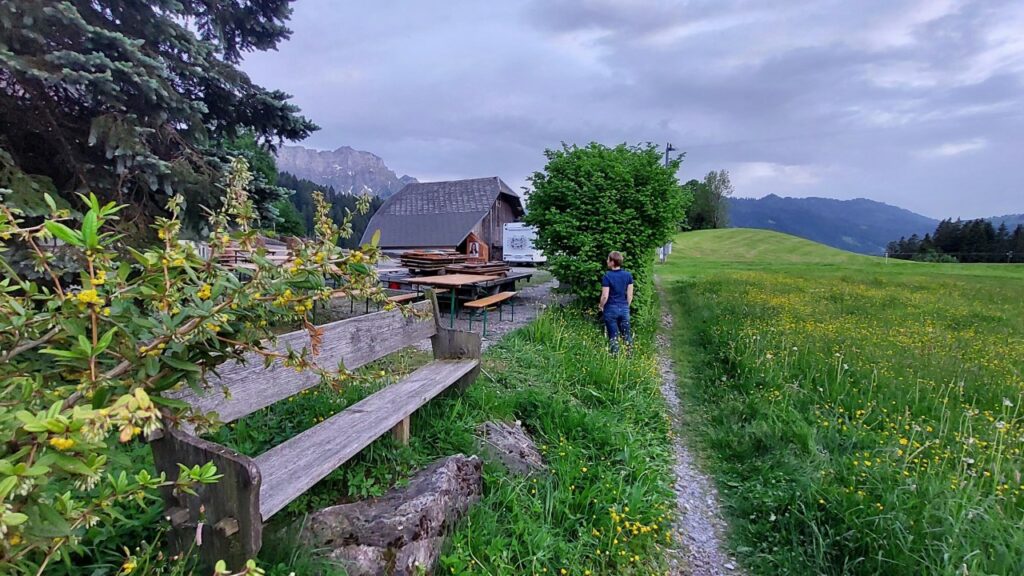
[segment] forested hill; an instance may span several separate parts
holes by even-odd
[[[294,192],[288,200],[298,213],[306,235],[312,235],[313,229],[315,210],[312,198],[313,191],[320,191],[324,193],[331,206],[331,216],[334,221],[339,223],[343,220],[346,209],[356,212],[357,195],[338,193],[332,186],[324,186],[305,179],[298,178],[287,172],[282,172],[278,174],[277,184]],[[351,236],[341,242],[342,246],[348,248],[356,247],[372,215],[384,202],[381,198],[374,196],[371,201],[370,210],[364,215],[355,215],[352,224],[353,232]]]
[[[780,197],[773,194],[759,199],[731,198],[729,204],[729,225],[733,227],[769,229],[787,233],[838,248],[865,254],[882,255],[889,241],[914,234],[923,235],[935,229],[938,221],[902,208],[867,199],[841,200],[814,197],[806,198]]]

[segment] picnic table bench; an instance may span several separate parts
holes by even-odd
[[[319,353],[313,360],[324,370],[353,370],[430,337],[434,360],[404,378],[256,457],[240,454],[169,423],[151,443],[156,469],[176,479],[179,464],[190,467],[212,461],[223,476],[217,483],[198,486],[195,495],[164,489],[166,517],[171,521],[170,544],[173,553],[185,551],[197,542],[201,561],[210,565],[223,558],[231,569],[239,569],[247,559],[255,557],[261,546],[263,523],[304,492],[378,438],[391,431],[400,442],[408,442],[411,414],[451,386],[465,387],[475,379],[480,369],[481,340],[478,335],[441,326],[435,297],[410,306],[416,315],[406,315],[400,310],[377,312],[323,325]],[[218,368],[218,377],[210,379],[211,390],[201,395],[189,389],[169,395],[204,413],[216,412],[221,422],[229,423],[320,384],[322,378],[313,371],[298,372],[277,360],[266,368],[262,356],[251,352],[243,362],[230,361]],[[282,335],[266,347],[282,352],[310,347],[310,335],[304,330]]]
[[[507,291],[465,303],[464,307],[469,309],[469,330],[472,331],[472,323],[475,316],[482,316],[483,326],[482,335],[486,337],[488,311],[493,310],[496,305],[499,311],[499,322],[502,318],[502,313],[505,303],[508,302],[511,306],[512,319],[514,323],[514,301],[511,299],[516,296],[518,292],[512,291]]]

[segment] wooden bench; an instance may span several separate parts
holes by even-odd
[[[514,291],[506,291],[476,300],[465,303],[464,307],[469,309],[469,330],[472,331],[472,323],[475,316],[482,316],[483,324],[482,336],[486,336],[488,311],[493,309],[497,306],[499,313],[499,321],[502,320],[502,314],[503,308],[506,302],[511,305],[512,321],[514,321],[514,303],[511,299],[518,294]]]
[[[315,362],[325,370],[355,369],[430,337],[434,360],[404,378],[256,457],[249,457],[193,435],[189,430],[167,426],[151,444],[156,467],[170,478],[178,478],[180,464],[190,467],[212,461],[223,476],[217,483],[198,487],[194,496],[165,489],[166,515],[173,527],[170,534],[172,554],[187,550],[197,541],[200,558],[207,565],[224,558],[231,569],[239,569],[247,559],[255,557],[260,548],[263,523],[339,466],[390,430],[400,442],[408,441],[410,414],[453,385],[466,386],[476,378],[480,364],[481,340],[477,334],[445,328],[439,324],[436,297],[411,305],[422,317],[406,316],[399,310],[378,312],[323,325],[321,347]],[[186,402],[199,412],[217,412],[222,423],[231,422],[318,385],[322,379],[312,371],[297,372],[277,361],[265,368],[263,358],[252,353],[244,363],[230,361],[220,367],[209,391],[199,396],[189,389],[168,395]],[[310,347],[308,332],[298,331],[280,336],[272,348],[281,351]]]

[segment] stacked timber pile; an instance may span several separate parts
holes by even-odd
[[[504,276],[510,271],[510,267],[506,264],[502,262],[466,262],[468,263],[448,265],[445,269],[448,274],[469,274],[499,276]]]
[[[400,262],[402,266],[414,272],[435,273],[443,272],[447,266],[465,263],[469,257],[464,254],[449,250],[440,250],[436,251],[410,251],[403,253],[400,257]]]

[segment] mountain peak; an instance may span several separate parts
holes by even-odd
[[[408,175],[398,177],[394,171],[387,167],[382,158],[370,152],[357,150],[349,146],[341,146],[332,151],[324,151],[298,146],[280,146],[277,155],[277,166],[280,170],[325,186],[332,186],[339,192],[360,193],[366,186],[377,196],[387,197],[395,193],[407,184],[418,180]]]

